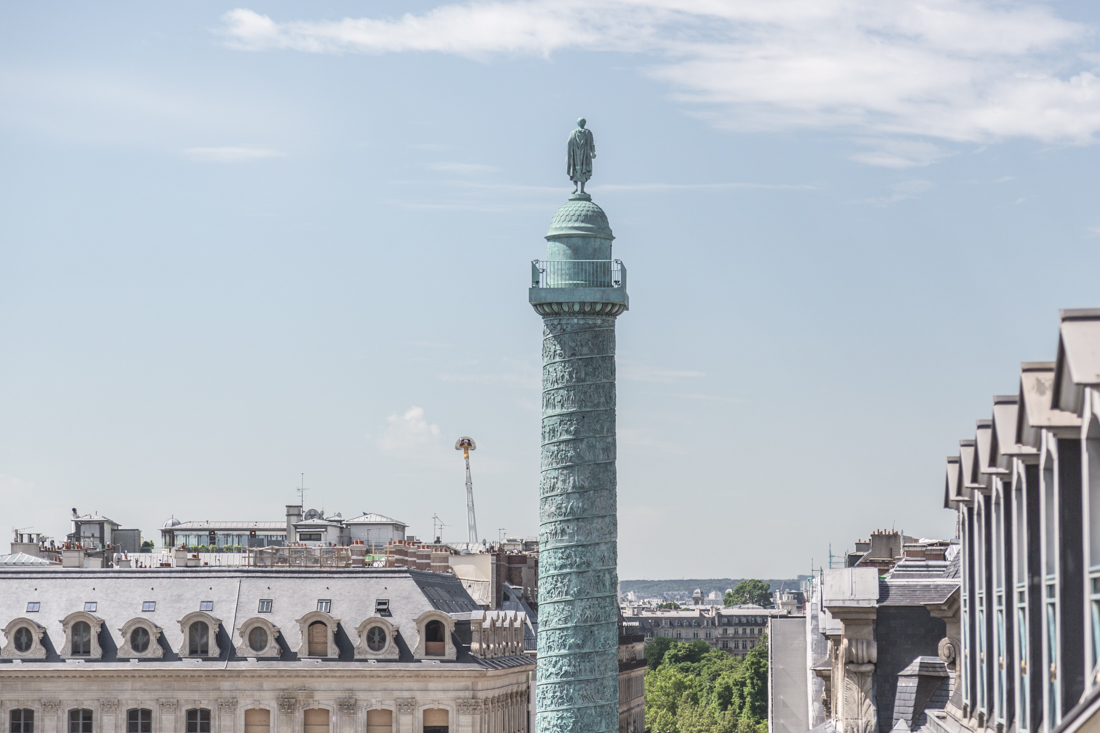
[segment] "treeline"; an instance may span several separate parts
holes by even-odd
[[[742,657],[735,657],[726,652],[713,649],[704,641],[677,642],[661,636],[647,643],[645,652],[648,666],[645,679],[646,707],[645,720],[648,733],[767,733],[767,636],[762,636],[754,648]]]

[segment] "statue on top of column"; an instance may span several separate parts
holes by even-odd
[[[592,161],[596,156],[593,133],[585,128],[586,120],[582,118],[577,121],[577,127],[569,136],[567,146],[567,175],[575,183],[573,193],[579,192],[583,194],[585,183],[592,177]]]

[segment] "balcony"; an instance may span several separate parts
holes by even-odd
[[[627,271],[625,265],[619,260],[533,260],[532,265],[532,288],[620,288],[625,290]]]

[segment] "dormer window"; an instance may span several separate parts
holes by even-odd
[[[13,635],[13,643],[17,652],[21,654],[25,654],[30,651],[34,641],[33,635],[29,627],[23,626],[19,626],[15,631]]]
[[[196,621],[191,623],[188,629],[188,655],[193,656],[204,657],[209,656],[209,642],[210,632],[209,625],[204,621]]]
[[[71,655],[75,657],[85,657],[91,655],[91,627],[86,621],[78,621],[72,625],[71,636]]]
[[[183,642],[178,651],[181,656],[196,657],[218,657],[221,653],[217,643],[218,630],[221,624],[220,620],[203,611],[196,611],[188,614],[179,620],[180,627],[183,637]]]
[[[375,606],[375,613],[380,616],[389,616],[390,612],[389,599],[377,599]]]
[[[27,602],[26,613],[35,613],[40,611],[40,602]]]
[[[97,602],[84,602],[84,611],[89,613],[93,613],[97,612]]]

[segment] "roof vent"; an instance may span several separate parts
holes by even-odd
[[[390,612],[389,599],[377,599],[375,606],[375,614],[382,616],[389,616]]]

